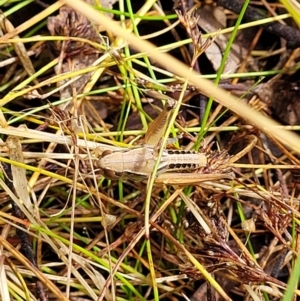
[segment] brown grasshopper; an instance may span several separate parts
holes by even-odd
[[[102,153],[102,158],[96,163],[105,177],[112,179],[116,179],[121,177],[140,178],[149,177],[153,171],[157,158],[157,151],[153,145],[145,145],[140,147],[123,151],[114,151],[116,152],[106,151]],[[158,170],[158,174],[173,171],[181,171],[198,169],[207,165],[207,159],[205,154],[192,151],[176,150],[170,150],[166,149],[163,153]]]
[[[145,144],[136,148],[113,151],[103,151],[100,159],[96,160],[96,165],[104,176],[110,179],[117,179],[121,177],[134,178],[148,178],[152,173],[157,160],[157,158],[159,143],[164,133],[172,112],[175,106],[176,101],[172,100],[167,102],[162,111],[154,121],[150,124],[144,140]],[[177,171],[191,171],[196,170],[202,167],[206,167],[208,163],[207,154],[194,151],[182,150],[176,150],[164,149],[158,168],[158,175]]]

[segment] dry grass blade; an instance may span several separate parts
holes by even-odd
[[[16,258],[41,281],[42,281],[47,288],[53,293],[54,293],[58,300],[66,301],[68,300],[60,290],[50,281],[37,269],[33,267],[31,263],[19,252],[12,247],[7,241],[0,236],[0,242],[3,247],[8,251]]]
[[[4,42],[6,39],[9,39],[17,35],[31,27],[32,25],[36,24],[42,20],[46,17],[50,15],[64,5],[63,1],[56,1],[56,2],[45,9],[42,13],[35,15],[32,19],[28,20],[18,27],[16,28],[11,32],[6,34],[5,34],[2,38]]]
[[[23,43],[19,42],[20,43],[14,43],[13,46],[17,54],[19,59],[29,76],[32,76],[35,72],[33,65],[27,53],[27,51]],[[2,30],[9,32],[13,32],[14,28],[10,21],[5,18],[1,17],[1,21],[0,24],[2,28]],[[38,84],[38,82],[35,78],[33,83]],[[16,38],[20,38],[17,36],[13,37]]]
[[[25,169],[16,166],[12,166],[11,169],[12,169],[12,173],[13,179],[11,179],[12,181],[18,196],[20,198],[21,202],[24,202],[24,204],[29,211],[33,211],[33,206],[31,202],[28,190],[28,185],[26,177],[26,173]],[[8,147],[9,151],[9,156],[12,161],[21,162],[19,163],[24,163],[24,161],[21,144],[19,138],[13,136],[9,136],[6,141],[6,146]]]
[[[4,266],[5,268],[4,262],[5,264],[5,256],[3,255],[1,255],[0,260],[0,290],[1,300],[7,301],[10,300],[9,292],[9,288],[6,276]]]

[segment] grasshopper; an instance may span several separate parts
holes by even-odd
[[[157,160],[157,156],[160,139],[161,139],[164,133],[172,112],[177,101],[170,99],[164,107],[162,111],[154,121],[150,124],[144,140],[145,144],[139,147],[115,151],[108,150],[103,152],[100,159],[96,161],[96,165],[105,177],[111,179],[117,179],[121,177],[134,178],[148,178],[152,173]],[[206,167],[208,160],[206,154],[193,151],[181,150],[176,150],[164,149],[158,169],[158,175],[161,174],[176,171],[190,171],[198,169],[202,167]]]
[[[102,153],[102,157],[97,163],[97,167],[99,167],[105,177],[112,179],[116,179],[121,177],[136,178],[144,178],[150,176],[156,163],[157,157],[157,151],[152,145],[145,145],[138,148],[121,151],[105,151]],[[205,154],[192,151],[176,150],[169,150],[165,149],[163,153],[158,170],[158,174],[173,171],[182,171],[198,169],[207,165],[207,159]]]

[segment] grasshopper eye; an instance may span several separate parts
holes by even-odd
[[[108,150],[106,150],[102,152],[101,157],[104,157],[108,155],[112,154],[112,151]]]

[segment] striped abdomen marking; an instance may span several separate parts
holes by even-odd
[[[207,164],[207,158],[205,154],[203,153],[199,153],[194,151],[176,150],[166,150],[167,155],[164,158],[165,164],[166,164],[165,168],[169,170],[192,170],[197,169],[201,167],[205,167]]]

